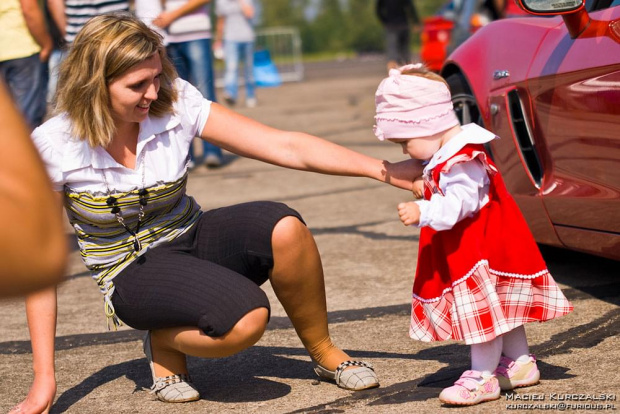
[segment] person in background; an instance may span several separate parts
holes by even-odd
[[[568,314],[573,308],[550,274],[533,237],[517,205],[505,187],[500,173],[483,146],[498,137],[474,123],[461,126],[454,112],[448,85],[442,77],[417,63],[390,70],[389,76],[380,83],[375,96],[376,110],[375,134],[379,140],[388,140],[401,146],[404,154],[426,163],[424,170],[424,200],[399,203],[397,211],[403,225],[420,227],[417,270],[414,278],[409,336],[422,341],[462,340],[471,348],[471,365],[452,386],[441,391],[439,401],[450,405],[472,405],[500,398],[500,391],[538,384],[540,376],[536,359],[530,352],[524,325],[529,322],[542,322]]]
[[[389,70],[411,62],[411,31],[420,31],[420,20],[412,0],[377,0],[376,7],[376,13],[384,28],[387,61],[387,69]]]
[[[47,68],[47,92],[46,97],[48,105],[53,103],[53,99],[56,89],[58,67],[62,58],[66,45],[65,37],[66,23],[66,17],[65,13],[64,0],[47,0],[45,10],[45,15],[50,34],[53,41],[53,49],[50,55]]]
[[[5,84],[0,79],[0,141],[2,145],[0,152],[0,297],[3,298],[31,293],[62,281],[67,257],[67,246],[60,206],[53,191],[42,161],[29,135],[29,129],[10,97]]]
[[[46,112],[47,77],[45,67],[52,51],[53,45],[52,39],[47,29],[44,13],[37,0],[1,0],[0,8],[0,76],[6,83],[13,98],[30,127],[34,128],[42,123]]]
[[[173,62],[180,77],[188,81],[198,89],[202,95],[211,101],[216,103],[211,36],[210,0],[164,0],[165,9],[155,16],[152,21],[153,25],[165,32],[168,54]],[[202,161],[195,156],[193,144],[190,148],[190,167],[203,163],[208,167],[213,168],[221,166],[223,162],[223,152],[219,147],[201,139],[202,149]],[[140,9],[145,7],[136,7],[136,12],[140,18],[143,13]],[[134,0],[143,4],[146,0]],[[151,7],[151,13],[155,10]]]
[[[245,102],[247,107],[253,107],[257,106],[256,87],[254,76],[254,44],[255,40],[254,21],[256,11],[253,0],[217,0],[216,5],[217,24],[216,31],[216,50],[221,47],[224,53],[225,68],[224,89],[224,98],[226,103],[231,106],[235,105],[238,99],[238,76],[240,60],[244,62]]]
[[[89,19],[95,16],[105,13],[129,10],[129,0],[47,0],[49,13],[54,23],[63,37],[62,41],[57,44],[51,55],[49,63],[49,81],[47,95],[47,101],[53,105],[53,100],[56,90],[59,66],[66,55],[66,51],[73,41],[78,32]]]
[[[292,169],[335,175],[366,177],[410,190],[413,177],[421,175],[421,164],[411,160],[393,164],[368,156],[305,133],[279,130],[262,124],[204,98],[194,86],[179,78],[167,55],[161,37],[133,14],[100,15],[90,20],[79,33],[60,69],[57,97],[58,113],[31,134],[78,238],[81,256],[101,291],[107,322],[115,327],[122,323],[147,332],[143,345],[153,379],[152,392],[162,401],[172,403],[194,401],[201,397],[187,370],[186,355],[215,359],[235,354],[257,342],[266,330],[271,306],[260,285],[268,280],[311,358],[316,374],[352,391],[379,386],[379,381],[371,364],[354,360],[332,343],[328,327],[324,279],[320,256],[314,238],[298,212],[279,202],[257,201],[204,211],[186,191],[188,177],[187,158],[189,146],[196,135],[236,154]],[[26,305],[33,352],[34,381],[26,398],[13,411],[41,412],[50,409],[55,396],[54,340],[56,321],[56,292],[51,289],[27,298]]]
[[[129,0],[64,0],[66,21],[65,32],[65,40],[70,46],[77,35],[84,25],[92,18],[101,14],[128,11],[129,9]]]

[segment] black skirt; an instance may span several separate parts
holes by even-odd
[[[119,318],[126,324],[136,329],[149,330],[185,326],[196,326],[209,336],[216,337],[224,335],[248,312],[259,307],[270,309],[266,294],[259,286],[267,280],[274,263],[271,242],[274,227],[285,216],[294,216],[303,222],[300,214],[281,203],[269,202],[252,202],[211,210],[203,213],[194,227],[174,241],[151,249],[133,262],[114,278],[115,289],[112,298],[112,303]]]

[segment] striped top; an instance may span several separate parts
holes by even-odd
[[[65,40],[69,43],[73,42],[77,34],[88,20],[96,16],[106,13],[122,11],[129,11],[129,4],[128,0],[65,0],[66,30]]]
[[[65,191],[65,205],[70,222],[76,233],[81,256],[105,296],[105,312],[116,327],[120,322],[115,315],[110,299],[113,288],[113,278],[136,258],[151,248],[174,239],[188,230],[196,221],[200,215],[200,208],[193,198],[185,194],[187,173],[182,178],[176,181],[148,187],[147,205],[144,210],[146,214],[141,221],[140,230],[138,234],[142,247],[141,252],[135,252],[133,246],[134,238],[118,222],[110,207],[106,202],[108,195],[94,195],[88,192],[79,192],[67,187]],[[117,192],[113,190],[111,195],[116,198],[126,225],[131,229],[136,229],[139,204],[138,189],[127,192]]]
[[[137,150],[136,169],[130,169],[119,164],[101,147],[91,148],[85,141],[76,139],[70,135],[70,122],[65,115],[56,116],[33,131],[33,139],[45,163],[54,188],[64,194],[64,203],[69,220],[77,236],[81,257],[104,295],[104,305],[109,324],[117,326],[121,323],[115,315],[111,300],[114,289],[113,278],[134,260],[149,249],[177,238],[193,226],[201,214],[199,204],[185,192],[188,176],[187,161],[189,146],[192,140],[204,127],[210,111],[210,102],[188,83],[177,78],[175,86],[179,92],[179,99],[174,105],[174,114],[159,118],[148,118],[140,124]],[[134,238],[119,223],[106,201],[110,196],[114,196],[127,226],[132,230],[136,230],[139,205],[139,192],[144,186],[148,191],[144,213],[138,235],[143,249],[136,253],[133,247]]]

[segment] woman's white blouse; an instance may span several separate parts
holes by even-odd
[[[66,185],[77,192],[87,191],[94,194],[107,192],[100,173],[105,170],[106,178],[110,186],[119,191],[128,191],[142,186],[141,162],[145,162],[145,178],[147,187],[159,183],[177,180],[185,174],[189,146],[193,138],[201,132],[209,116],[211,102],[203,98],[199,91],[186,81],[177,78],[175,85],[180,97],[174,105],[174,113],[161,118],[148,117],[141,123],[137,147],[136,167],[132,170],[118,163],[101,147],[91,148],[86,141],[72,136],[69,118],[62,114],[53,118],[34,130],[32,137],[44,161],[55,191],[62,191]]]
[[[175,239],[191,228],[201,214],[200,208],[193,198],[186,194],[188,150],[194,137],[202,131],[209,116],[211,102],[203,98],[198,90],[185,81],[178,79],[174,83],[178,91],[178,100],[173,105],[174,113],[160,118],[147,117],[140,125],[137,147],[135,168],[131,169],[119,164],[101,147],[91,148],[87,142],[71,135],[71,125],[67,116],[62,114],[51,119],[32,132],[33,139],[41,154],[55,190],[63,192],[65,206],[69,220],[75,231],[83,260],[104,295],[105,312],[115,325],[119,325],[110,298],[114,289],[113,279],[129,264],[148,249]],[[142,248],[139,252],[134,249],[135,238],[119,222],[108,202],[110,196],[114,196],[127,226],[135,232],[137,228],[140,199],[138,192],[144,188],[148,193],[138,236]]]

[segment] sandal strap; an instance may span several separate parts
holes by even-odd
[[[171,376],[161,377],[157,377],[153,384],[150,388],[150,393],[154,394],[162,390],[170,385],[182,382],[192,383],[190,376],[187,374],[176,374]]]
[[[374,371],[372,364],[361,361],[356,361],[350,360],[342,363],[338,366],[336,370],[336,374],[338,375],[338,373],[343,371],[347,368],[353,366],[365,367],[370,369]]]

